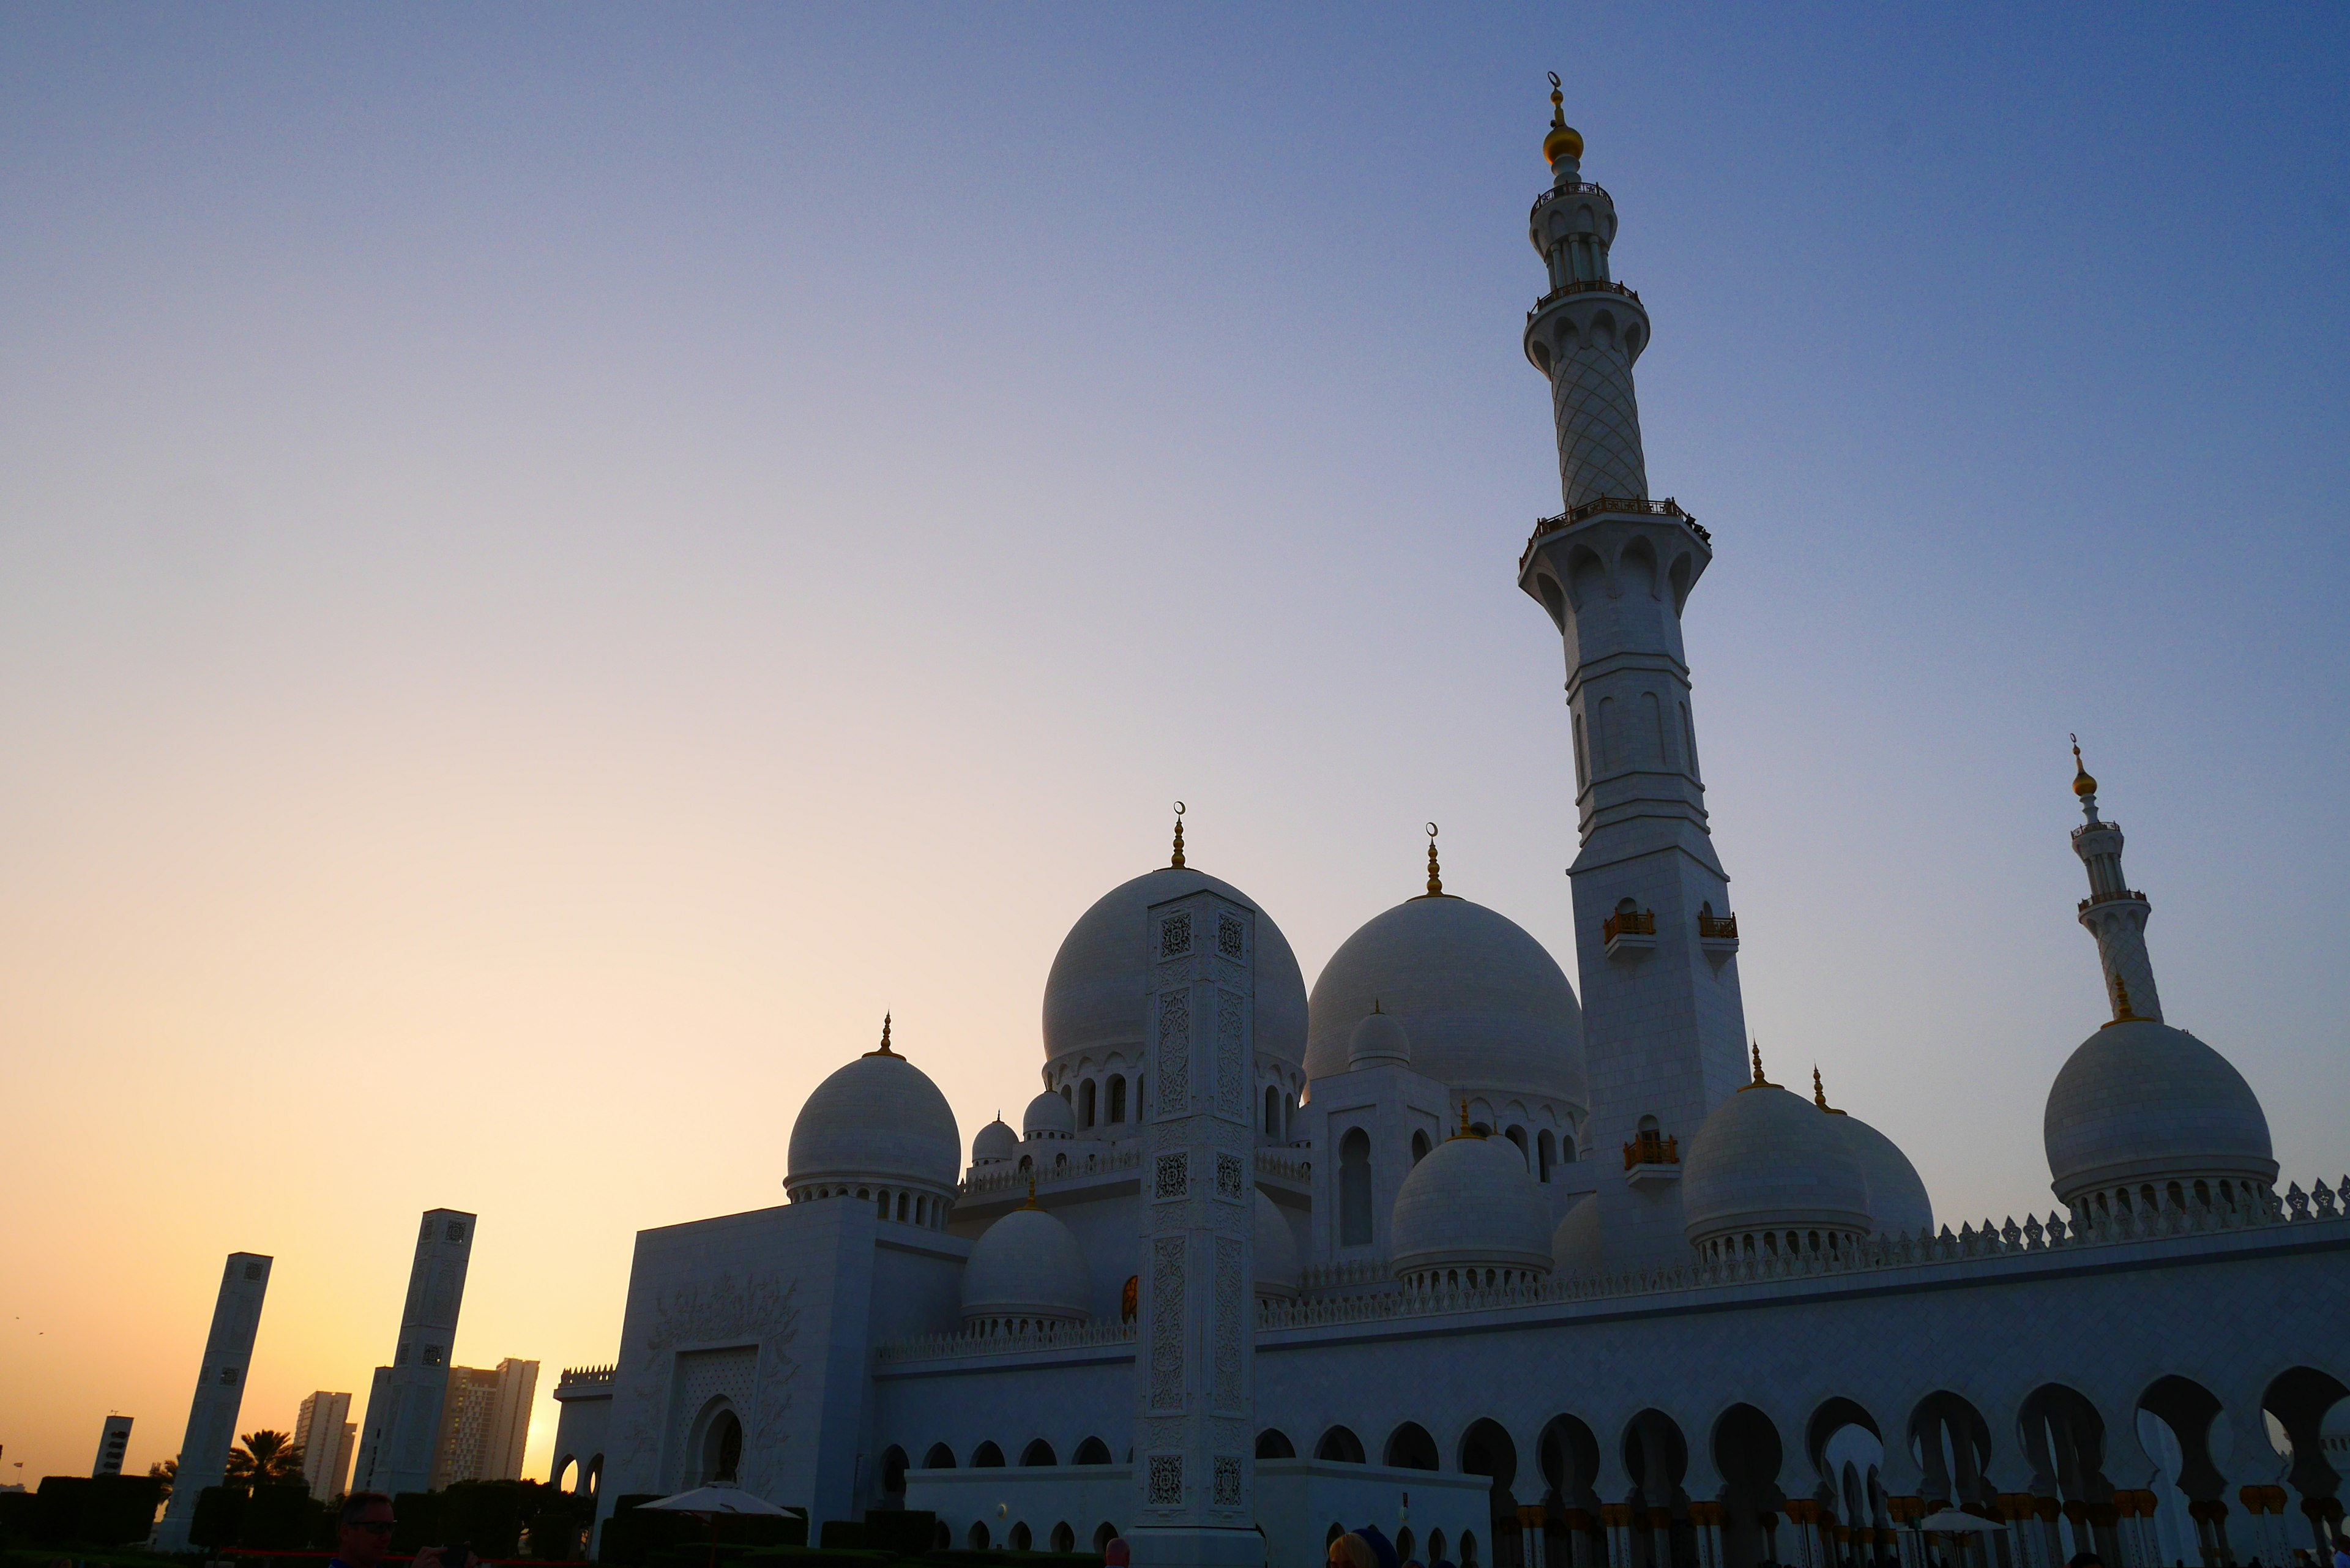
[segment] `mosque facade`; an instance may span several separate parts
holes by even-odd
[[[1425,893],[1374,917],[1338,949],[1311,986],[1267,909],[1185,859],[1180,819],[1170,862],[1109,890],[1071,929],[1045,982],[1041,1085],[1016,1128],[997,1119],[965,1145],[945,1098],[888,1033],[811,1094],[792,1129],[782,1205],[640,1232],[615,1360],[561,1380],[556,1480],[597,1492],[600,1524],[621,1502],[723,1481],[828,1521],[889,1508],[932,1511],[942,1544],[1087,1551],[1122,1535],[1139,1563],[1313,1564],[1338,1528],[1375,1522],[1410,1557],[1490,1568],[1923,1567],[1936,1549],[1919,1521],[1954,1509],[1992,1526],[1963,1548],[1975,1568],[2051,1568],[2088,1549],[2114,1568],[2282,1560],[2326,1545],[2343,1513],[2324,1436],[2350,1375],[2350,1186],[2280,1184],[2261,1100],[2222,1054],[2167,1020],[2145,937],[2150,904],[2122,873],[2123,836],[2077,764],[2075,850],[2110,1013],[2057,1071],[2043,1123],[2055,1210],[2023,1223],[1949,1225],[1898,1147],[1825,1095],[1773,1083],[1742,1014],[1737,917],[1706,813],[1681,618],[1712,557],[1708,531],[1648,484],[1634,378],[1650,319],[1608,261],[1618,218],[1553,99],[1546,186],[1529,214],[1548,286],[1525,319],[1523,350],[1552,392],[1565,505],[1528,539],[1517,580],[1562,636],[1580,841],[1572,875],[1578,990],[1553,955],[1506,916],[1445,891],[1432,838]]]

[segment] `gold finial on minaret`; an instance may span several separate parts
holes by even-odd
[[[2074,733],[2070,737],[2076,765],[2076,775],[2073,786],[2074,794],[2085,801],[2095,794],[2097,786],[2095,779],[2087,774],[2082,759],[2077,734]]]
[[[1432,898],[1443,896],[1437,845],[1438,825],[1430,821],[1424,826],[1430,839],[1427,855],[1427,869],[1426,896]]]
[[[1829,1108],[1825,1098],[1824,1088],[1820,1071],[1815,1063],[1813,1071],[1814,1105],[1824,1112]]]
[[[1465,1096],[1461,1102],[1461,1116],[1459,1130],[1454,1136],[1458,1137],[1468,1137],[1479,1136],[1473,1131],[1470,1117],[1470,1101]]]
[[[1546,161],[1555,167],[1564,156],[1579,159],[1584,150],[1584,142],[1580,135],[1565,122],[1563,112],[1563,85],[1557,72],[1548,73],[1553,90],[1550,98],[1554,109],[1551,126],[1544,143],[1544,152]]]
[[[1170,867],[1180,868],[1185,866],[1183,820],[1186,808],[1183,801],[1178,800],[1174,805],[1175,822],[1173,839],[1173,846]]]
[[[896,1056],[891,1048],[891,1018],[889,1013],[886,1012],[879,1046],[876,1050],[864,1054],[868,1056]]]

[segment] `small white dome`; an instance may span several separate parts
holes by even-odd
[[[979,1166],[1007,1162],[1017,1157],[1019,1136],[999,1117],[979,1130],[972,1143],[972,1165]]]
[[[1892,1236],[1932,1235],[1934,1227],[1930,1199],[1924,1183],[1905,1154],[1890,1138],[1866,1123],[1848,1115],[1835,1116],[1831,1118],[1846,1135],[1862,1171],[1866,1190],[1868,1210],[1876,1234]]]
[[[1254,1191],[1254,1250],[1255,1294],[1292,1300],[1300,1293],[1302,1272],[1294,1231],[1274,1203],[1260,1188]]]
[[[1089,1051],[1124,1050],[1139,1056],[1145,999],[1149,987],[1147,911],[1154,904],[1207,888],[1255,910],[1254,1049],[1293,1064],[1303,1063],[1306,1031],[1306,996],[1301,971],[1286,940],[1261,905],[1229,885],[1193,868],[1166,867],[1130,880],[1105,895],[1080,917],[1060,945],[1048,975],[1043,1006],[1043,1033],[1048,1062]]]
[[[963,1272],[961,1307],[965,1320],[1082,1321],[1088,1315],[1089,1270],[1081,1246],[1065,1223],[1041,1209],[1023,1207],[1010,1211],[990,1226],[975,1241]]]
[[[1495,911],[1460,898],[1416,898],[1378,915],[1349,937],[1326,963],[1314,986],[1304,1063],[1310,1080],[1348,1070],[1353,1033],[1377,1002],[1408,1031],[1414,1070],[1458,1092],[1537,1096],[1581,1108],[1587,1107],[1582,1017],[1574,990],[1553,956],[1526,931]]]
[[[1379,1010],[1376,1002],[1373,1010],[1356,1025],[1349,1043],[1348,1062],[1350,1068],[1358,1069],[1382,1065],[1409,1065],[1411,1058],[1409,1037],[1400,1022],[1394,1015]]]
[[[1038,1095],[1029,1105],[1024,1114],[1023,1127],[1026,1137],[1070,1137],[1074,1135],[1076,1125],[1074,1109],[1058,1094],[1048,1091]]]
[[[1552,1265],[1549,1212],[1520,1151],[1507,1139],[1470,1135],[1452,1137],[1419,1161],[1401,1183],[1391,1215],[1391,1263],[1396,1276],[1405,1278],[1438,1271],[1487,1269],[1547,1274]]]
[[[2202,1178],[2251,1181],[2264,1190],[2272,1184],[2278,1169],[2262,1106],[2246,1081],[2220,1053],[2182,1030],[2145,1020],[2131,1020],[2103,1027],[2081,1044],[2060,1070],[2047,1098],[2043,1137],[2055,1191],[2069,1207],[2089,1194],[2110,1189]]]
[[[795,1188],[813,1182],[865,1180],[920,1183],[942,1193],[954,1186],[960,1170],[960,1135],[951,1108],[933,1083],[903,1057],[885,1051],[866,1054],[832,1073],[809,1096],[795,1121],[788,1146],[786,1186]]]
[[[1596,1279],[1605,1273],[1598,1201],[1596,1193],[1586,1196],[1570,1208],[1553,1232],[1551,1246],[1554,1265],[1559,1275],[1575,1279]]]
[[[1749,1234],[1802,1233],[1807,1246],[1813,1231],[1841,1239],[1872,1233],[1867,1189],[1853,1142],[1836,1124],[1844,1120],[1821,1110],[1811,1101],[1776,1085],[1756,1082],[1731,1095],[1710,1114],[1694,1137],[1684,1160],[1681,1190],[1686,1234],[1694,1245]]]

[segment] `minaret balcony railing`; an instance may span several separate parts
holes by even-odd
[[[1603,941],[1613,942],[1622,936],[1654,936],[1657,929],[1653,911],[1622,911],[1607,918],[1603,924]]]
[[[1623,1145],[1625,1170],[1630,1171],[1642,1165],[1679,1165],[1678,1137],[1645,1130]]]
[[[1671,497],[1659,500],[1639,497],[1597,496],[1558,514],[1537,519],[1519,565],[1522,573],[1532,557],[1535,545],[1545,536],[1574,526],[1595,516],[1608,514],[1668,517],[1679,522],[1710,546],[1711,535]]]
[[[1569,182],[1552,186],[1538,194],[1529,210],[1529,220],[1549,203],[1563,197],[1577,195],[1595,196],[1613,201],[1600,185],[1587,182]]]
[[[1701,911],[1697,917],[1698,932],[1701,939],[1736,941],[1739,936],[1736,915],[1718,917]]]
[[[2111,902],[2125,901],[2150,902],[2141,891],[2123,889],[2116,891],[2096,893],[2079,901],[2078,910],[2085,912],[2094,906]]]
[[[1607,280],[1589,279],[1571,281],[1541,296],[1526,313],[1526,318],[1529,323],[1546,307],[1561,299],[1575,295],[1596,292],[1608,293],[1629,298],[1636,304],[1640,303],[1638,292],[1622,284]]]

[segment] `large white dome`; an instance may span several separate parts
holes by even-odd
[[[1831,1116],[1849,1142],[1862,1170],[1867,1196],[1867,1206],[1876,1234],[1897,1236],[1931,1235],[1934,1226],[1929,1194],[1912,1164],[1894,1141],[1868,1124],[1846,1114]]]
[[[1074,1112],[1063,1096],[1046,1090],[1033,1099],[1024,1113],[1023,1127],[1025,1136],[1032,1138],[1041,1137],[1065,1138],[1074,1137],[1076,1125]]]
[[[788,1146],[786,1186],[795,1189],[808,1184],[830,1182],[915,1182],[944,1194],[956,1184],[961,1166],[961,1138],[952,1112],[936,1085],[903,1057],[889,1052],[886,1047],[853,1060],[833,1073],[810,1095],[795,1121]]]
[[[1066,1224],[1039,1208],[1022,1207],[1001,1217],[977,1239],[965,1266],[961,1300],[965,1321],[1081,1321],[1088,1315],[1089,1273],[1083,1250]]]
[[[1399,1278],[1458,1272],[1482,1283],[1484,1271],[1542,1276],[1552,1269],[1550,1212],[1517,1147],[1506,1139],[1467,1134],[1451,1137],[1417,1162],[1400,1186],[1392,1212],[1390,1244],[1392,1270]]]
[[[2050,1092],[2043,1117],[2043,1141],[2056,1196],[2069,1206],[2103,1190],[2200,1179],[2251,1182],[2265,1191],[2278,1172],[2263,1109],[2247,1082],[2220,1053],[2182,1030],[2137,1018],[2103,1027],[2081,1044],[2061,1069]]]
[[[1006,1162],[1017,1157],[1020,1137],[999,1117],[983,1127],[972,1141],[972,1164],[978,1166]]]
[[[1347,1071],[1352,1033],[1376,1003],[1408,1031],[1412,1068],[1454,1090],[1537,1095],[1585,1109],[1588,1106],[1580,1007],[1573,988],[1550,953],[1526,931],[1492,909],[1448,895],[1411,899],[1376,917],[1352,935],[1330,959],[1314,986],[1304,1064],[1311,1080]]]
[[[1151,905],[1205,888],[1255,909],[1254,1049],[1296,1065],[1305,1060],[1307,1007],[1302,974],[1285,938],[1261,905],[1229,885],[1193,868],[1166,867],[1135,878],[1105,894],[1074,924],[1062,943],[1048,975],[1042,1013],[1046,1060],[1114,1048],[1139,1054],[1149,979],[1147,911]]]
[[[1286,1299],[1294,1298],[1301,1293],[1302,1271],[1294,1231],[1273,1201],[1260,1187],[1254,1189],[1253,1230],[1254,1294]]]
[[[1758,1238],[1758,1251],[1781,1251],[1784,1234],[1794,1231],[1807,1251],[1815,1233],[1840,1247],[1848,1239],[1872,1233],[1867,1186],[1853,1140],[1836,1124],[1844,1120],[1776,1085],[1756,1082],[1730,1096],[1705,1118],[1685,1156],[1681,1183],[1685,1231],[1690,1241],[1702,1249],[1711,1241]]]

